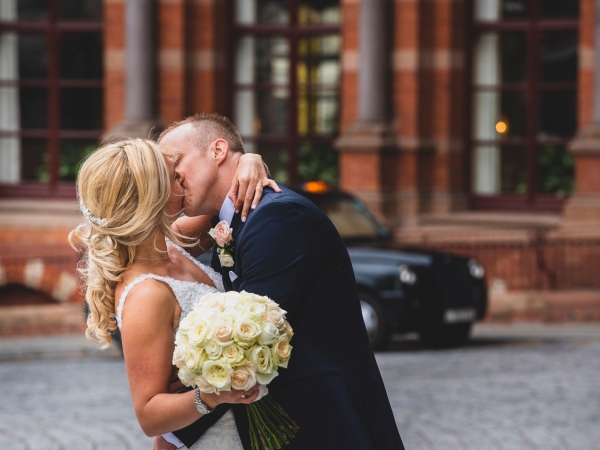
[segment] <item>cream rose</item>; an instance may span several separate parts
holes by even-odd
[[[208,340],[212,338],[212,327],[210,322],[204,318],[197,317],[197,319],[193,325],[187,333],[190,345],[201,346]]]
[[[230,227],[226,220],[222,220],[213,228],[209,230],[209,234],[215,241],[219,247],[223,247],[232,241],[232,234],[233,230]]]
[[[256,323],[249,319],[242,317],[234,326],[234,337],[238,342],[239,345],[246,348],[251,347],[256,341],[258,337],[262,331],[260,326]]]
[[[273,360],[274,366],[280,367],[287,368],[289,359],[291,355],[292,346],[290,344],[287,336],[282,336],[271,349],[271,353]]]
[[[238,365],[242,363],[245,359],[245,354],[243,350],[238,346],[233,344],[223,348],[222,354],[222,358],[226,361],[232,366]]]
[[[186,356],[185,351],[185,347],[182,345],[176,345],[175,349],[174,350],[172,362],[176,367],[180,368],[185,366]]]
[[[209,383],[202,375],[197,375],[193,380],[193,384],[198,387],[198,388],[201,392],[208,393],[217,393],[216,388]]]
[[[233,343],[233,324],[223,321],[216,325],[213,334],[213,338],[219,345],[223,346],[227,346]]]
[[[284,329],[286,325],[286,321],[284,315],[277,309],[269,309],[266,313],[264,319],[265,320],[274,323],[277,327],[280,330]]]
[[[273,364],[270,351],[268,347],[259,345],[256,345],[247,352],[249,361],[257,367],[256,371],[259,373],[266,374],[270,373],[273,369]]]
[[[266,312],[266,306],[265,304],[252,301],[252,302],[246,304],[245,309],[246,316],[249,316],[250,318],[259,322],[261,321]]]
[[[219,294],[215,293],[211,293],[204,295],[201,299],[198,304],[202,309],[211,308],[216,308],[220,309],[223,304],[223,298]]]
[[[197,375],[189,372],[183,368],[178,371],[178,376],[182,383],[186,386],[190,386],[194,384],[195,384],[194,381]]]
[[[223,267],[233,267],[234,263],[233,257],[230,255],[226,253],[222,253],[218,255],[220,263]]]
[[[216,360],[217,359],[221,356],[222,352],[222,347],[218,342],[213,339],[212,339],[205,343],[205,345],[204,350],[208,358],[212,360]]]
[[[200,318],[199,314],[198,314],[195,310],[191,312],[180,322],[179,329],[180,330],[185,334],[191,329]]]
[[[187,346],[185,350],[185,368],[192,373],[200,373],[202,370],[203,364],[206,359],[206,355],[204,349],[199,349],[191,346]]]
[[[262,325],[262,332],[258,339],[259,344],[264,345],[270,345],[276,342],[279,335],[279,330],[275,324],[266,320]]]
[[[252,388],[256,383],[256,375],[254,371],[248,366],[240,366],[234,370],[232,378],[231,388],[238,390],[246,391]]]
[[[219,391],[230,390],[231,378],[233,371],[231,367],[228,363],[218,360],[211,360],[204,363],[202,370],[202,375],[207,382]]]

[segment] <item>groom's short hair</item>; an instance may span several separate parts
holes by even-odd
[[[242,139],[239,132],[233,123],[227,117],[214,113],[197,113],[182,120],[174,123],[167,127],[160,135],[157,141],[159,143],[166,134],[178,127],[189,123],[193,125],[196,132],[197,145],[202,149],[206,149],[210,143],[217,139],[223,139],[227,141],[230,151],[240,153],[245,153]]]

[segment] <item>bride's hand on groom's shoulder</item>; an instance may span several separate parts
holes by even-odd
[[[277,183],[269,177],[268,169],[261,156],[257,154],[245,154],[240,157],[238,166],[232,181],[231,187],[229,191],[229,197],[234,203],[236,212],[241,211],[242,220],[244,221],[247,217],[250,209],[254,209],[258,204],[262,196],[264,187],[268,186],[272,188],[277,192],[281,192]]]

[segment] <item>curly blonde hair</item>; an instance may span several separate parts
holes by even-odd
[[[86,337],[105,348],[111,343],[111,335],[117,328],[115,313],[115,286],[123,280],[124,273],[134,262],[138,247],[159,232],[180,245],[193,245],[190,241],[172,230],[171,225],[175,218],[169,215],[165,207],[171,193],[170,173],[166,160],[169,156],[162,154],[155,142],[142,139],[129,139],[102,146],[89,156],[80,169],[77,181],[77,188],[80,201],[93,217],[106,220],[87,220],[75,228],[69,235],[69,241],[76,250],[83,244],[85,255],[78,269],[85,283],[85,298],[90,310],[87,320]]]

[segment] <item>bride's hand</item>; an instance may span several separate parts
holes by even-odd
[[[220,395],[214,394],[201,393],[201,399],[207,406],[213,409],[220,404],[226,403],[233,404],[250,404],[256,400],[260,392],[260,386],[257,382],[255,386],[246,391],[242,391],[233,389],[230,391],[224,391],[220,392]]]
[[[240,158],[229,193],[229,197],[234,203],[236,212],[241,210],[242,221],[246,220],[250,208],[254,209],[262,197],[264,185],[272,188],[277,192],[281,192],[277,183],[273,180],[269,179],[267,171],[261,156],[257,154],[244,154]]]

